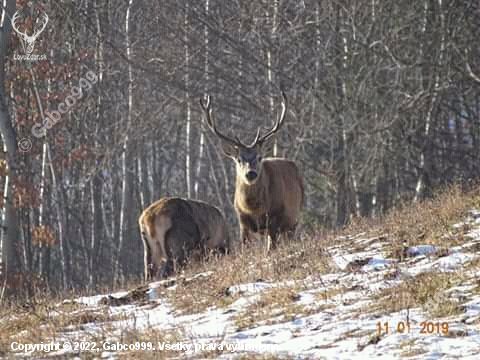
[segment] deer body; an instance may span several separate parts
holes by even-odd
[[[282,233],[286,233],[291,236],[296,227],[304,199],[304,184],[297,165],[293,161],[282,158],[269,158],[263,159],[264,143],[282,126],[286,110],[286,96],[282,92],[283,98],[281,115],[271,130],[261,137],[259,128],[256,137],[252,144],[248,145],[243,144],[237,137],[232,138],[218,131],[216,125],[211,116],[210,97],[205,104],[200,100],[208,126],[213,133],[222,139],[224,153],[234,160],[236,165],[236,179],[234,205],[240,225],[240,233],[243,244],[249,241],[251,232],[270,236],[272,248],[276,247],[278,236]]]
[[[144,245],[145,281],[151,280],[160,277],[167,277],[176,270],[177,265],[183,264],[188,258],[194,249],[214,249],[226,253],[229,249],[229,236],[225,220],[219,209],[202,201],[172,197],[165,197],[155,202],[143,211],[139,219],[139,225]]]
[[[303,203],[303,195],[304,191],[303,180],[296,165],[293,161],[281,158],[265,158],[262,163],[263,168],[260,173],[259,178],[254,184],[250,185],[244,182],[241,177],[237,175],[234,202],[234,206],[239,220],[241,238],[244,243],[250,240],[250,232],[271,236],[272,248],[276,247],[277,238],[280,233],[292,232],[295,230]]]

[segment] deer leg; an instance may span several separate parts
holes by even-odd
[[[251,242],[249,231],[247,228],[243,227],[241,227],[241,235],[242,243],[245,245]]]
[[[158,270],[157,265],[156,267],[154,263],[149,263],[146,265],[145,272],[146,272],[145,276],[145,282],[152,281],[156,278]]]
[[[185,263],[196,243],[195,238],[198,234],[193,234],[180,226],[176,226],[167,231],[165,239],[168,253],[167,257],[168,259],[163,272],[163,276],[166,277],[177,271],[177,268]]]
[[[250,243],[249,232],[246,228],[241,226],[240,230],[241,244],[241,248],[242,254],[247,244],[248,242],[248,244]]]
[[[250,235],[250,231],[257,232],[258,230],[258,226],[257,222],[253,218],[248,215],[242,214],[239,215],[240,230],[240,234],[242,242],[243,246],[244,245],[251,242]]]
[[[268,218],[268,233],[270,237],[271,241],[271,246],[269,247],[273,250],[276,249],[278,241],[280,230],[280,217],[276,215],[273,215]]]
[[[152,251],[145,234],[146,233],[142,232],[141,235],[144,245],[144,281],[147,282],[152,280],[155,274],[154,264],[152,262]]]
[[[174,261],[173,259],[169,257],[164,263],[162,268],[160,269],[158,269],[160,279],[161,278],[166,278],[171,275],[174,271]]]
[[[278,235],[278,231],[273,230],[269,232],[269,235],[271,240],[271,244],[268,250],[275,250],[277,246],[278,239],[279,233]]]
[[[144,272],[145,282],[151,281],[154,275],[153,271],[152,256],[150,247],[146,244],[144,258],[144,267],[145,265]]]

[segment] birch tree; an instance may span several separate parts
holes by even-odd
[[[17,143],[16,132],[9,113],[5,88],[5,72],[8,50],[8,41],[11,30],[10,20],[15,10],[15,0],[8,0],[3,2],[3,6],[1,10],[0,29],[0,132],[4,146],[4,150],[7,156],[6,167],[7,174],[5,178],[2,206],[3,207],[0,228],[1,269],[2,291],[0,298],[1,301],[15,290],[11,286],[10,281],[12,277],[18,270],[16,248],[19,230],[17,221],[16,210],[13,203],[13,181],[15,180],[17,164],[16,160],[17,150]]]

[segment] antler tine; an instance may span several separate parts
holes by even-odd
[[[202,98],[199,99],[200,103],[201,106],[204,111],[207,111],[205,110],[210,109],[210,95],[207,95],[207,98],[206,105],[204,105],[203,100]]]
[[[25,33],[27,32],[23,32],[18,29],[15,23],[17,23],[16,22],[20,16],[21,15],[17,12],[16,12],[13,17],[11,21],[12,26],[15,30],[15,31],[24,36],[29,36]]]
[[[260,134],[260,126],[257,130],[257,132],[255,138],[250,146],[251,147],[255,146],[259,140]]]
[[[45,13],[43,13],[44,17],[44,20],[42,28],[39,30],[35,31],[33,35],[31,36],[33,37],[37,37],[44,29],[48,23],[49,19],[47,14]]]
[[[286,95],[284,91],[282,91],[282,108],[281,113],[271,130],[269,130],[266,134],[259,138],[259,134],[260,130],[258,128],[257,135],[253,144],[255,145],[260,144],[260,145],[271,136],[277,132],[280,128],[283,125],[287,107],[287,99]]]
[[[211,99],[209,95],[208,94],[206,103],[205,105],[202,99],[200,99],[200,104],[205,114],[206,122],[208,127],[212,132],[223,140],[236,146],[242,146],[242,144],[238,138],[239,137],[232,138],[222,133],[217,129],[216,125],[211,116],[212,111],[211,106]]]

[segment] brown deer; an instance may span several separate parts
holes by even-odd
[[[139,225],[144,247],[145,281],[153,280],[162,277],[167,277],[177,270],[177,266],[185,263],[193,250],[198,249],[206,250],[211,249],[226,253],[229,249],[229,236],[225,219],[219,209],[202,201],[172,197],[165,197],[153,203],[145,209],[139,218]]]
[[[224,153],[235,161],[236,167],[236,183],[234,199],[234,205],[240,225],[240,233],[243,245],[250,240],[250,232],[266,235],[270,237],[272,249],[276,248],[278,236],[285,233],[291,238],[296,227],[304,199],[304,189],[303,180],[298,168],[293,161],[283,158],[263,158],[266,141],[272,137],[283,125],[287,106],[286,94],[282,92],[283,97],[281,114],[271,129],[260,137],[260,127],[253,142],[249,145],[242,143],[237,136],[233,138],[222,133],[218,130],[212,116],[210,96],[207,97],[206,103],[201,99],[200,104],[205,114],[205,118],[209,129],[222,140]],[[270,249],[269,243],[266,250]]]

